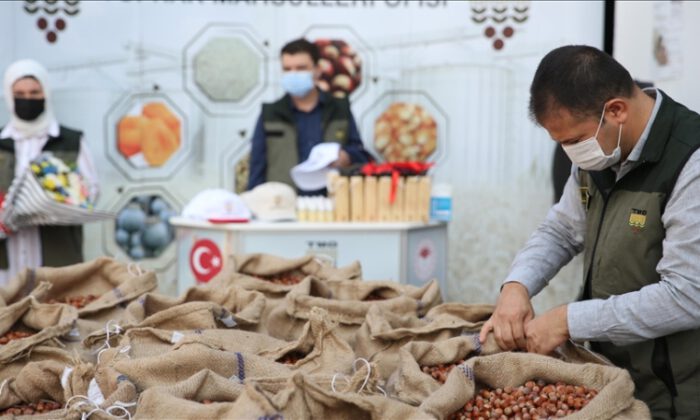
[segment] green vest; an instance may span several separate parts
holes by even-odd
[[[293,118],[291,97],[287,94],[279,100],[273,103],[263,105],[262,111],[263,123],[265,134],[267,160],[266,177],[267,182],[282,182],[296,188],[289,171],[299,163],[297,140],[297,130]],[[348,98],[337,98],[322,92],[322,129],[324,142],[337,142],[342,145],[346,143],[349,136],[349,123],[351,116]]]
[[[42,266],[55,267],[75,264],[83,261],[82,247],[83,237],[82,226],[41,226],[39,229],[42,247]],[[80,149],[81,132],[61,126],[58,137],[50,137],[42,151],[49,151],[69,165],[76,165]],[[7,193],[14,178],[15,160],[14,139],[0,139],[0,192]],[[1,239],[0,244],[0,269],[7,269],[9,265],[6,239]]]
[[[587,225],[584,254],[584,273],[585,277],[584,298],[605,299],[609,297],[639,290],[643,287],[661,281],[656,267],[662,256],[665,232],[661,217],[679,174],[690,157],[700,146],[700,116],[663,94],[663,100],[636,167],[616,182],[615,174],[611,169],[593,172],[580,171],[582,200],[587,208]],[[648,404],[654,418],[698,418],[700,414],[700,356],[695,348],[700,342],[700,330],[690,330],[630,345],[616,346],[608,342],[592,343],[593,348],[607,357],[615,364],[628,369],[636,385],[636,397]]]

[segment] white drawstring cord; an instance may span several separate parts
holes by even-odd
[[[136,402],[128,403],[117,401],[112,405],[104,409],[100,408],[98,404],[87,397],[83,395],[75,395],[68,400],[65,405],[65,410],[74,407],[79,407],[85,405],[91,405],[95,407],[89,411],[81,413],[81,420],[88,420],[94,413],[101,412],[114,417],[131,420],[132,418],[131,414],[126,408],[136,406]],[[85,400],[77,403],[72,406],[69,404],[75,399],[81,399]],[[112,412],[114,410],[121,410],[124,414],[118,415]]]
[[[114,334],[117,335],[122,331],[121,327],[113,320],[109,320],[105,325],[105,332],[106,336],[105,343],[100,347],[97,350],[93,351],[93,354],[97,353],[97,361],[99,362],[102,353],[107,350],[111,348],[110,341],[110,337],[111,327],[114,327]],[[112,323],[116,323],[113,326]]]
[[[356,392],[359,394],[364,390],[368,383],[371,376],[371,372],[372,370],[370,362],[364,358],[357,358],[353,363],[353,373],[356,373],[358,371],[357,366],[357,362],[363,362],[367,369],[367,373],[364,380],[362,385]],[[331,386],[334,393],[338,392],[335,387],[335,382],[338,376],[341,375],[348,385],[352,384],[345,374],[337,373],[332,377]],[[386,391],[381,387],[377,385],[376,387],[380,390],[385,397],[387,397]]]

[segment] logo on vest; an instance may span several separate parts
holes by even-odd
[[[638,209],[632,208],[629,218],[629,224],[632,229],[635,233],[638,232],[645,227],[647,210]]]

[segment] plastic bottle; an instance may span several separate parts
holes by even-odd
[[[434,184],[432,188],[431,195],[430,219],[434,221],[447,222],[451,221],[452,213],[452,186],[449,184]]]
[[[308,209],[305,197],[298,197],[297,200],[296,204],[297,216],[297,220],[300,222],[304,222],[308,221]]]

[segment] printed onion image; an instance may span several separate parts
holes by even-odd
[[[174,239],[173,230],[169,223],[169,218],[177,215],[171,205],[158,195],[137,195],[123,208],[118,212],[115,229],[115,241],[124,252],[133,260],[140,260],[146,258],[157,258]]]
[[[210,39],[197,53],[193,60],[194,76],[195,82],[201,91],[214,101],[239,102],[259,83],[261,62],[259,56],[244,42],[238,38],[228,37]]]
[[[407,161],[425,161],[435,152],[437,144],[437,125],[433,117],[420,105],[402,102],[394,102],[376,119],[374,127],[374,147],[388,162]]]
[[[361,75],[362,63],[361,59],[350,45],[346,42],[342,40],[319,39],[314,42],[319,47],[320,55],[319,66],[321,70],[321,75],[318,86],[321,90],[329,92],[338,97],[345,97],[354,91],[361,83],[362,79]]]
[[[159,167],[166,163],[181,146],[181,122],[177,115],[163,102],[146,102],[141,109],[135,109],[130,113],[120,119],[117,125],[117,149],[133,166],[140,168]]]

